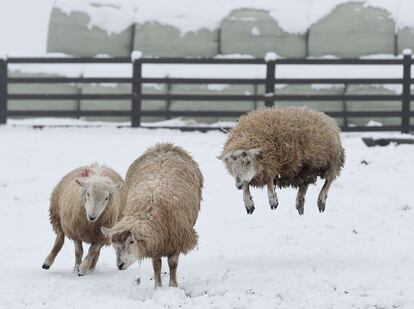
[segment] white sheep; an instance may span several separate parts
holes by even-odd
[[[75,270],[80,276],[94,269],[98,260],[102,246],[110,244],[106,237],[101,234],[101,227],[112,227],[119,219],[122,213],[121,206],[121,196],[118,192],[122,185],[122,178],[115,171],[108,167],[95,164],[87,166],[80,167],[72,171],[63,177],[54,189],[51,196],[50,207],[50,221],[54,231],[57,235],[53,248],[43,263],[42,268],[46,269],[50,268],[63,245],[65,236],[74,241],[75,247]],[[87,255],[82,262],[83,250],[82,241],[91,244]]]
[[[112,229],[102,228],[102,232],[110,239],[116,251],[118,268],[123,271],[139,259],[152,258],[155,281],[155,288],[162,286],[161,279],[161,257],[168,257],[168,263],[170,271],[170,286],[177,286],[176,272],[180,252],[185,254],[196,246],[198,237],[194,228],[198,215],[202,196],[203,178],[198,165],[186,151],[179,147],[167,143],[158,145],[149,149],[129,167],[123,188],[126,204],[124,216]]]
[[[320,212],[324,211],[329,188],[334,179],[339,175],[344,164],[345,156],[340,137],[340,130],[334,120],[324,114],[305,107],[275,107],[258,110],[241,117],[239,123],[230,132],[219,159],[223,160],[228,171],[235,179],[236,187],[243,191],[243,198],[248,215],[254,212],[255,207],[250,193],[249,186],[261,187],[267,186],[269,203],[272,209],[277,209],[278,203],[275,186],[284,187],[290,186],[299,188],[296,200],[296,208],[301,216],[304,212],[304,200],[308,185],[316,182],[318,176],[326,180],[318,198],[318,207]]]

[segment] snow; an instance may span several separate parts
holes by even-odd
[[[133,51],[131,54],[131,59],[132,61],[137,60],[141,58],[142,58],[143,54],[141,51]]]
[[[264,58],[266,62],[273,61],[277,60],[279,57],[276,53],[272,52],[268,52],[268,54],[267,52]]]
[[[254,36],[260,36],[261,32],[260,34],[260,29],[256,27],[253,27],[251,30],[251,35]]]
[[[413,145],[408,145],[367,148],[361,141],[362,136],[380,137],[384,135],[399,137],[397,133],[375,134],[342,134],[347,157],[343,173],[332,186],[325,213],[319,215],[316,205],[317,194],[321,187],[321,181],[308,189],[304,216],[299,216],[295,209],[295,191],[290,189],[278,190],[280,204],[278,210],[270,211],[265,190],[252,190],[257,209],[251,217],[246,215],[240,191],[236,190],[232,179],[226,172],[222,163],[216,159],[225,140],[225,134],[218,132],[205,133],[122,128],[118,129],[110,125],[97,128],[55,128],[33,129],[25,125],[15,126],[17,122],[0,127],[1,150],[0,155],[0,212],[2,219],[0,238],[1,249],[0,262],[0,308],[200,308],[414,308],[414,283],[412,276],[414,269],[414,206],[411,191],[414,180]],[[198,248],[193,252],[180,258],[178,272],[179,288],[153,289],[151,261],[144,260],[139,271],[137,265],[123,272],[116,270],[113,248],[104,248],[95,273],[79,278],[71,271],[74,261],[73,244],[68,240],[50,271],[41,270],[41,265],[52,246],[54,235],[48,221],[48,198],[53,187],[62,175],[77,166],[97,161],[110,165],[124,175],[130,163],[155,142],[170,141],[187,148],[199,163],[205,178],[204,200],[196,227],[200,237]],[[168,273],[162,276],[164,285],[168,284]],[[142,282],[139,286],[134,282],[139,276]],[[164,260],[163,271],[168,269]],[[361,164],[364,159],[369,165]]]

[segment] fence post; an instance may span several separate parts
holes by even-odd
[[[139,127],[141,124],[141,88],[142,84],[141,80],[142,76],[142,61],[136,58],[133,62],[133,69],[132,90],[131,113],[131,127]]]
[[[275,69],[276,63],[274,60],[270,60],[266,62],[266,74],[265,95],[265,105],[266,107],[270,107],[274,106],[274,101],[275,81]]]
[[[8,106],[7,97],[7,81],[8,77],[7,66],[7,61],[4,59],[0,59],[0,124],[6,124],[7,120],[7,104]]]
[[[402,117],[401,121],[402,127],[402,133],[409,133],[410,129],[410,112],[411,90],[411,61],[412,59],[411,54],[411,50],[404,50],[403,67],[403,89],[402,112]]]

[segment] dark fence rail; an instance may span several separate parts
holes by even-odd
[[[399,59],[279,59],[268,61],[261,59],[213,59],[191,58],[143,58],[132,60],[128,58],[18,58],[0,59],[0,124],[6,123],[8,117],[62,117],[115,116],[130,117],[132,127],[141,127],[141,118],[146,116],[165,117],[169,118],[182,116],[193,117],[238,117],[246,112],[240,111],[148,111],[141,108],[143,100],[151,101],[162,100],[169,102],[176,100],[185,101],[263,101],[266,106],[273,106],[278,100],[289,101],[330,101],[334,100],[343,101],[347,100],[372,101],[400,101],[402,107],[400,111],[357,111],[325,112],[330,116],[344,119],[342,129],[346,131],[399,131],[407,133],[414,130],[414,126],[410,124],[410,117],[414,117],[414,112],[410,108],[410,103],[414,98],[411,92],[411,86],[414,82],[411,76],[411,66],[414,62],[410,54],[403,57]],[[191,64],[238,65],[265,65],[267,74],[261,78],[172,78],[168,77],[152,78],[143,77],[142,68],[147,64],[179,64],[186,65]],[[95,77],[8,77],[8,64],[132,64],[132,78]],[[402,78],[277,78],[277,65],[360,65],[401,66],[402,72]],[[287,95],[275,94],[275,84],[387,84],[402,85],[402,94],[390,95]],[[91,83],[122,83],[131,85],[132,93],[126,94],[8,94],[8,85],[13,84],[38,84],[40,83],[76,83],[80,84]],[[131,108],[127,111],[99,110],[77,110],[69,111],[47,110],[43,111],[35,110],[24,110],[14,111],[7,108],[9,100],[115,100],[130,100]],[[194,94],[142,94],[142,84],[220,84],[264,86],[265,91],[264,95],[236,95],[220,94],[216,95]],[[401,119],[401,125],[383,126],[347,126],[348,117],[396,117]],[[215,128],[187,127],[181,129],[217,129]]]

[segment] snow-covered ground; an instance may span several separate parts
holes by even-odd
[[[253,190],[257,210],[250,216],[246,215],[241,194],[217,157],[226,135],[220,132],[198,133],[186,133],[170,130],[120,129],[108,125],[100,128],[47,128],[38,130],[23,126],[0,126],[0,244],[0,308],[249,308],[414,308],[414,200],[411,194],[414,181],[413,146],[390,146],[383,148],[367,148],[361,141],[362,134],[342,134],[347,157],[345,169],[331,189],[325,213],[319,215],[316,205],[317,194],[321,187],[321,182],[309,189],[303,217],[299,216],[294,208],[295,192],[289,189],[279,190],[280,206],[273,212],[268,205],[265,191]],[[68,240],[50,271],[41,270],[41,265],[52,245],[54,235],[48,221],[48,198],[53,187],[62,175],[78,165],[96,161],[106,163],[124,174],[130,163],[149,146],[162,141],[171,141],[186,148],[200,164],[206,180],[202,208],[197,224],[200,240],[197,250],[181,258],[178,271],[179,288],[153,289],[151,261],[144,260],[139,271],[137,264],[126,271],[116,271],[113,248],[103,248],[96,272],[80,278],[71,271],[74,261],[73,245]],[[134,283],[140,275],[141,285]],[[162,278],[167,285],[168,273]]]

